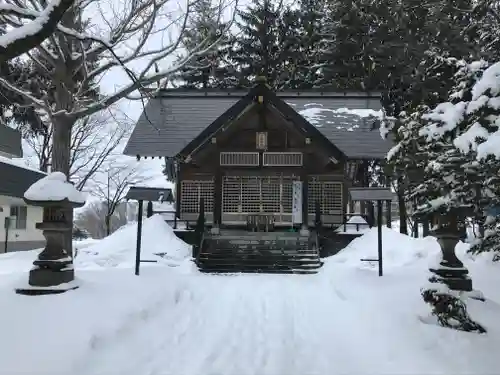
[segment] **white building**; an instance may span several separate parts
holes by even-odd
[[[23,199],[24,193],[30,185],[46,175],[42,172],[23,166],[22,162],[14,158],[22,158],[21,135],[16,130],[0,125],[0,253],[6,252],[36,249],[44,246],[45,241],[41,231],[35,228],[35,224],[42,220],[42,209],[39,207],[27,206]]]

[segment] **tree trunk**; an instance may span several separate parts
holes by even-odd
[[[376,218],[375,213],[375,208],[374,203],[370,201],[371,202],[366,202],[368,207],[368,212],[369,222],[370,226],[374,226],[379,224],[375,222],[377,221],[374,219]]]
[[[423,237],[429,236],[430,230],[430,220],[428,219],[424,219],[422,225],[423,223]]]
[[[106,235],[107,236],[111,235],[110,234],[110,231],[111,227],[110,229],[111,215],[109,214],[107,214],[105,218]]]
[[[391,201],[386,201],[386,224],[387,228],[391,228],[392,226],[392,208]]]
[[[61,116],[52,118],[54,131],[53,136],[52,161],[52,166],[51,171],[53,172],[57,171],[62,172],[69,176],[70,160],[70,152],[71,132],[74,121],[66,117]],[[72,242],[72,230],[65,235],[65,245],[64,247],[69,256],[73,257]],[[73,227],[73,209],[64,210],[63,214]]]
[[[404,197],[404,193],[401,182],[402,178],[398,178],[397,188],[398,206],[399,210],[400,226],[400,233],[408,235],[408,227],[407,222],[408,218],[405,201]]]
[[[420,223],[418,219],[415,219],[413,223],[413,233],[412,233],[414,238],[418,238],[419,236],[419,225]]]

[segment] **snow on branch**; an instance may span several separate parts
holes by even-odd
[[[440,141],[447,137],[452,141],[454,146],[465,154],[473,151],[479,160],[493,156],[499,160],[500,156],[500,62],[490,65],[483,61],[478,61],[468,64],[464,64],[457,74],[457,84],[450,96],[450,101],[439,104],[432,110],[422,115],[422,119],[426,122],[419,132],[426,142]]]
[[[238,0],[217,0],[220,23],[225,27],[217,41],[209,36],[185,52],[182,42],[188,28],[188,19],[194,16],[194,5],[200,0],[186,0],[182,5],[169,0],[127,0],[110,3],[104,0],[75,0],[71,13],[56,26],[54,34],[28,56],[46,80],[54,82],[52,88],[42,86],[42,90],[34,93],[0,79],[0,86],[21,96],[28,103],[38,108],[49,118],[68,118],[73,122],[107,108],[123,98],[143,99],[154,94],[151,84],[166,80],[196,58],[205,54],[216,48],[233,23]],[[43,12],[43,0],[6,0],[10,3],[0,6],[0,19],[10,26],[16,26],[20,19],[37,19]],[[125,80],[119,81],[120,87],[96,94],[101,78],[119,71],[125,72]],[[90,7],[94,10],[92,15],[85,10]]]
[[[19,56],[29,51],[39,45],[51,35],[56,29],[59,22],[65,13],[73,4],[75,0],[52,0],[32,21],[19,27],[10,30],[5,34],[0,36],[0,63]],[[0,7],[0,14],[4,13],[10,9],[9,4],[2,4]]]

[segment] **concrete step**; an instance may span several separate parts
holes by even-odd
[[[202,249],[197,259],[197,264],[202,272],[227,273],[238,273],[242,272],[257,273],[315,273],[322,265],[319,255],[319,249],[315,249],[315,242],[308,237],[301,237],[295,233],[252,233],[248,232],[238,233],[233,232],[206,238]]]
[[[199,263],[208,264],[208,263],[215,264],[280,264],[292,266],[304,266],[315,265],[322,264],[320,260],[316,258],[301,259],[279,258],[248,257],[234,258],[235,257],[227,258],[216,258],[208,256],[201,256],[197,259]]]

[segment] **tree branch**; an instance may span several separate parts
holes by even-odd
[[[29,51],[39,45],[50,36],[52,35],[57,28],[59,22],[65,13],[73,4],[75,0],[52,0],[42,12],[31,22],[20,27],[7,32],[6,34],[0,36],[0,63],[4,62],[19,56]]]

